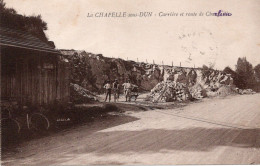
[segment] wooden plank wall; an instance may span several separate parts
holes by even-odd
[[[70,74],[69,63],[64,61],[61,57],[58,63],[57,73],[57,99],[62,102],[67,102],[71,99],[69,97],[70,95],[70,89],[69,85],[70,81]]]
[[[58,55],[51,55],[47,53],[36,51],[23,50],[11,49],[5,49],[1,54],[1,65],[2,69],[1,78],[1,98],[4,99],[12,98],[15,99],[25,106],[28,102],[33,105],[44,105],[53,103],[57,99],[61,102],[69,102],[69,72],[66,62],[62,63],[58,62]]]

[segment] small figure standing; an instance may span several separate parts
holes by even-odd
[[[129,101],[130,103],[131,99],[131,95],[132,85],[130,82],[130,79],[128,79],[127,82],[122,85],[124,87],[124,91],[126,100],[126,102]]]
[[[135,101],[136,101],[138,96],[139,96],[138,91],[138,86],[137,86],[133,84],[132,87],[132,91],[130,97],[132,97],[133,96]]]
[[[112,82],[108,81],[107,82],[104,86],[104,87],[106,91],[106,95],[105,102],[107,101],[107,97],[109,97],[109,103],[111,99],[111,83]]]
[[[119,97],[119,84],[117,79],[115,79],[115,80],[112,87],[113,87],[114,98],[114,102],[118,101]]]

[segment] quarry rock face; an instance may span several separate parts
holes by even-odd
[[[147,100],[155,102],[181,101],[196,99],[200,99],[204,97],[220,95],[220,94],[225,95],[231,94],[231,93],[236,91],[234,86],[232,77],[223,73],[220,71],[209,69],[206,70],[204,69],[182,68],[178,67],[165,67],[164,72],[165,72],[164,76],[164,80],[158,84],[152,89],[150,94],[147,96]]]
[[[60,50],[63,57],[69,60],[71,71],[71,83],[86,89],[92,92],[101,93],[104,91],[103,87],[106,81],[114,81],[114,79],[118,79],[119,83],[122,84],[128,79],[130,79],[132,83],[138,86],[141,91],[151,91],[146,100],[157,102],[171,101],[180,100],[178,101],[188,100],[193,98],[197,99],[205,97],[208,95],[216,95],[221,86],[226,86],[233,87],[233,80],[231,76],[225,74],[220,71],[209,69],[205,70],[200,68],[190,68],[171,66],[142,63],[113,58],[108,58],[98,54],[89,53],[84,51],[68,50]],[[122,86],[121,88],[121,94],[122,92]],[[222,90],[226,88],[222,88]]]
[[[141,90],[145,91],[149,91],[157,84],[163,80],[163,72],[158,65],[155,65],[143,63],[139,63],[132,61],[127,61],[120,59],[109,58],[105,57],[100,54],[96,54],[88,53],[84,51],[68,50],[60,50],[64,58],[68,59],[70,64],[71,72],[71,82],[89,90],[93,92],[99,92],[97,93],[103,92],[103,87],[106,81],[110,80],[114,82],[114,79],[118,79],[120,84],[123,84],[129,78],[133,84],[138,85]]]

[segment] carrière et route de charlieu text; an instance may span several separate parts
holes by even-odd
[[[156,16],[163,17],[167,17],[186,16],[214,16],[218,17],[227,16],[232,16],[232,13],[221,10],[220,10],[216,12],[212,12],[208,11],[204,13],[202,12],[185,12],[157,12],[159,13],[151,12],[139,12],[135,13],[119,12],[99,12],[89,13],[88,12],[87,17],[106,18],[114,18],[133,17],[149,17]]]

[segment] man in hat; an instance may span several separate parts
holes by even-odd
[[[126,97],[126,102],[131,100],[131,96],[132,84],[130,83],[130,79],[128,79],[127,82],[122,85],[124,87],[125,99]]]
[[[119,84],[117,79],[114,80],[116,81],[114,81],[112,86],[114,95],[114,102],[118,101],[119,97]]]
[[[107,82],[104,86],[104,87],[106,91],[106,95],[105,102],[107,101],[107,97],[109,97],[109,103],[111,99],[111,83],[112,82],[108,81]]]

